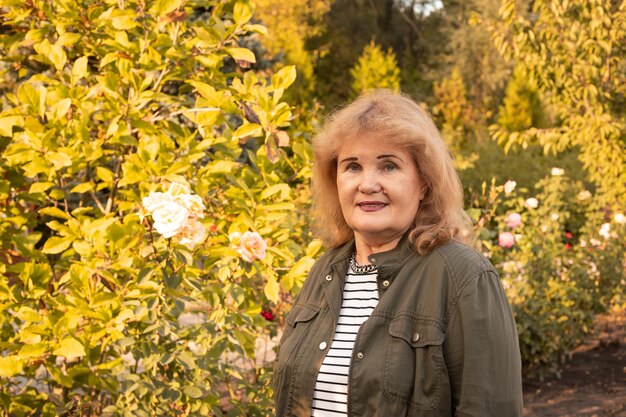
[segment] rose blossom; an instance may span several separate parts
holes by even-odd
[[[586,200],[592,197],[592,193],[587,190],[582,190],[584,191],[580,191],[577,195],[577,199],[581,200],[582,201]]]
[[[165,203],[152,213],[152,217],[154,220],[154,227],[157,231],[159,233],[166,238],[169,238],[181,233],[186,223],[190,213],[178,203],[170,201]]]
[[[619,224],[626,224],[626,217],[625,215],[621,213],[618,213],[614,215],[614,220]]]
[[[175,200],[181,205],[196,216],[200,218],[204,218],[204,212],[206,208],[202,200],[202,198],[197,195],[182,194],[175,197]]]
[[[554,166],[551,170],[551,175],[554,176],[563,176],[565,172],[563,169],[555,167]]]
[[[262,260],[265,258],[266,254],[267,245],[265,241],[257,232],[253,232],[247,231],[242,234],[238,232],[235,232],[230,235],[230,239],[232,243],[232,246],[245,261],[252,262],[256,259]]]
[[[509,180],[504,184],[504,188],[505,194],[509,194],[514,190],[516,186],[516,182],[511,180]]]
[[[603,225],[602,223],[600,230],[599,229],[599,234],[606,239],[608,239],[611,237],[610,228],[610,224],[608,223],[604,223]]]
[[[535,198],[532,197],[525,200],[524,206],[528,208],[533,208],[533,209],[538,207],[538,200]]]
[[[522,222],[521,215],[518,213],[513,212],[515,213],[510,213],[506,216],[505,221],[506,226],[512,229],[514,229],[520,226],[521,226]]]
[[[142,199],[142,204],[145,209],[150,213],[152,213],[162,207],[163,205],[171,200],[165,193],[157,192],[152,192],[147,196]]]
[[[195,219],[189,219],[185,224],[184,228],[181,232],[180,244],[187,246],[189,249],[193,249],[196,245],[203,242],[205,238],[206,232],[202,224]]]
[[[499,234],[498,243],[500,247],[505,248],[509,248],[515,245],[515,236],[510,232],[503,232]]]

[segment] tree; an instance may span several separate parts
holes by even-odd
[[[443,137],[450,149],[454,157],[457,168],[462,170],[473,166],[473,162],[478,158],[477,154],[473,153],[468,156],[464,155],[468,149],[470,141],[469,139],[476,130],[475,122],[474,111],[467,98],[466,88],[459,69],[455,67],[450,77],[434,84],[434,92],[437,103],[433,109],[436,118],[440,124]]]
[[[526,70],[526,75],[535,85],[558,119],[555,125],[543,128],[532,128],[513,134],[497,129],[493,131],[494,139],[523,146],[532,142],[541,144],[546,152],[558,153],[570,148],[580,148],[579,158],[592,181],[597,184],[600,197],[611,206],[623,207],[626,203],[626,135],[624,125],[626,113],[626,3],[606,0],[534,1],[531,16],[525,17],[516,11],[516,2],[507,0],[502,7],[503,25],[493,28],[495,42],[501,52],[520,61]]]
[[[513,77],[509,82],[507,86],[503,103],[499,110],[497,122],[499,126],[511,132],[523,131],[535,127],[543,127],[545,123],[545,118],[544,113],[537,89],[525,78],[523,69],[519,67],[514,70]],[[505,146],[505,151],[509,148]]]
[[[292,112],[281,96],[295,79],[295,68],[287,67],[267,76],[250,69],[257,57],[243,45],[266,29],[251,22],[252,10],[249,1],[182,1],[55,1],[4,2],[0,49],[5,94],[0,120],[0,206],[2,221],[0,225],[0,414],[21,416],[86,415],[221,415],[229,409],[231,414],[265,416],[271,408],[270,365],[255,353],[255,343],[274,335],[286,302],[303,280],[320,245],[312,240],[306,226],[309,144],[287,131]]]
[[[400,71],[397,66],[395,55],[390,48],[385,52],[372,40],[363,50],[361,55],[355,65],[350,71],[353,80],[351,84],[353,96],[357,96],[369,90],[379,88],[386,88],[398,92],[400,88]]]

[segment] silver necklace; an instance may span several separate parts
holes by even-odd
[[[353,253],[350,258],[350,269],[357,274],[369,274],[374,272],[377,270],[377,266],[372,264],[366,265],[361,265],[357,264],[356,259],[355,253]]]

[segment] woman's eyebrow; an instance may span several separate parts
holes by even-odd
[[[356,157],[347,157],[349,158],[345,158],[339,161],[340,164],[346,162],[358,161],[358,158]]]
[[[377,159],[394,158],[399,159],[397,160],[403,161],[402,158],[399,157],[395,155],[391,154],[383,154],[378,156]]]

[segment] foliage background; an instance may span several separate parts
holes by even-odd
[[[557,372],[572,350],[592,328],[593,315],[625,307],[626,107],[625,102],[626,2],[602,0],[539,1],[298,0],[280,3],[261,0],[186,1],[180,0],[1,0],[1,11],[0,208],[0,408],[5,415],[271,415],[271,350],[293,298],[322,247],[309,231],[310,139],[326,114],[359,93],[373,87],[401,88],[430,109],[454,155],[466,189],[467,208],[485,253],[499,270],[516,316],[526,376],[537,377]],[[154,191],[166,191],[172,182],[182,184],[201,197],[207,209],[202,221],[206,240],[191,249],[157,233],[140,200]],[[232,233],[257,232],[267,243],[267,254],[248,263],[237,251]],[[510,248],[498,244],[502,233],[512,233],[515,243]],[[510,223],[512,213],[520,214],[520,224]]]

